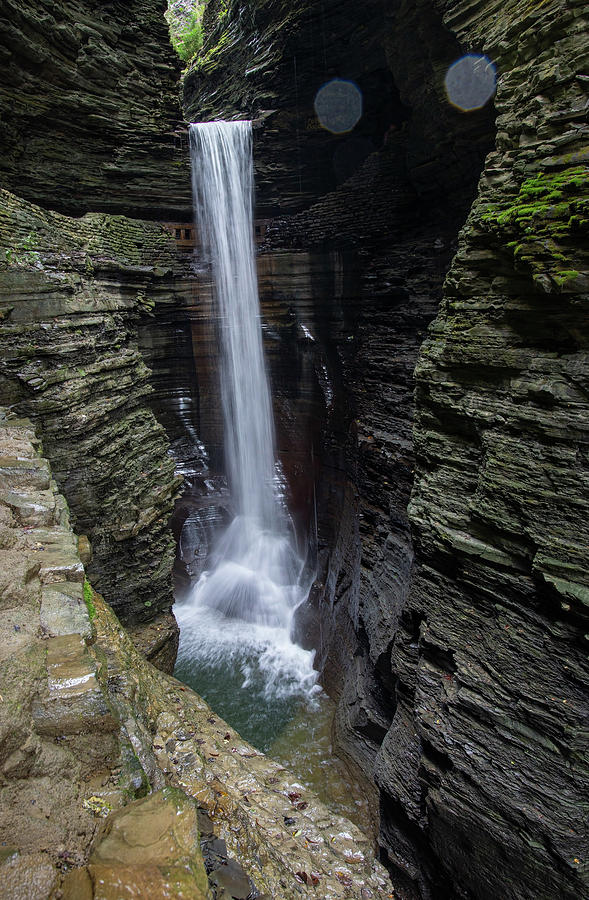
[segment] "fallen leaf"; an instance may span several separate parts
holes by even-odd
[[[97,816],[102,817],[107,817],[111,811],[112,808],[108,802],[97,796],[93,796],[82,801],[82,807],[91,811]]]

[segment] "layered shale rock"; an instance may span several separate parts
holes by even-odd
[[[4,68],[0,93],[0,168],[4,188],[35,202],[76,216],[93,209],[147,218],[186,218],[190,210],[189,173],[184,140],[177,131],[182,119],[176,96],[179,64],[170,44],[164,15],[166,0],[100,3],[36,0],[26,3],[4,0],[0,4],[0,54]]]
[[[397,709],[379,757],[376,776],[384,795],[384,831],[391,860],[408,872],[418,864],[413,848],[425,838],[435,850],[442,869],[470,897],[579,897],[588,890],[583,850],[587,842],[587,668],[583,634],[587,628],[587,273],[586,236],[587,180],[583,64],[586,59],[586,26],[580,4],[547,3],[540,6],[503,5],[495,20],[492,8],[451,7],[444,20],[464,41],[475,42],[499,65],[497,145],[487,160],[479,191],[446,283],[444,301],[422,349],[417,369],[416,478],[409,512],[417,543],[417,562],[392,653]]]
[[[293,9],[279,0],[232,2],[208,6],[204,50],[183,80],[188,118],[251,116],[257,120],[256,161],[264,241],[260,267],[267,353],[275,381],[278,442],[293,484],[306,472],[297,507],[302,532],[317,501],[318,579],[300,636],[319,647],[327,686],[339,699],[336,727],[340,748],[373,780],[379,792],[382,851],[411,896],[577,898],[587,892],[586,608],[587,604],[587,291],[586,23],[577,0],[494,3],[389,0],[365,5],[312,0]],[[170,90],[173,70],[160,3],[140,4],[146,29],[139,28],[138,5],[109,4],[108,15],[67,3],[21,6],[5,0],[5,54],[19,52],[1,91],[5,184],[17,193],[70,213],[96,212],[73,221],[3,193],[0,399],[39,422],[56,479],[69,500],[75,530],[92,538],[91,577],[126,620],[139,623],[169,609],[171,549],[166,524],[177,488],[166,437],[148,407],[152,402],[188,468],[202,465],[201,454],[185,455],[197,419],[213,456],[221,454],[212,387],[210,293],[160,226],[104,213],[123,213],[189,222],[186,162],[169,135],[176,113]],[[80,622],[80,571],[71,538],[45,568],[32,566],[31,553],[46,553],[59,508],[45,464],[14,460],[3,467],[12,514],[25,534],[6,538],[16,554],[7,647],[32,647],[24,684],[39,696],[34,720],[42,743],[55,733],[48,707],[71,728],[71,696],[51,695],[49,679],[73,664],[101,710],[106,756],[116,758],[112,722],[123,722],[137,756],[135,790],[172,782],[197,798],[258,889],[283,898],[320,889],[326,897],[384,890],[363,842],[359,860],[335,821],[311,799],[295,835],[283,827],[297,789],[288,776],[242,742],[197,698],[141,661],[107,607],[95,598],[102,670]],[[465,114],[447,105],[442,82],[447,66],[467,50],[486,52],[498,65],[497,135],[442,295],[442,284],[490,142],[493,110]],[[331,77],[354,78],[364,93],[365,115],[353,136],[321,131],[312,105],[316,90]],[[8,780],[69,764],[43,754],[17,697],[15,735],[2,771]],[[75,614],[78,631],[52,635],[55,656],[23,628],[44,577],[55,570],[60,588],[45,584],[40,627],[59,627],[59,609]],[[54,869],[30,842],[27,861],[43,883],[54,883]],[[182,361],[195,363],[196,376],[178,376],[169,360],[179,330]],[[23,466],[41,498],[18,497],[12,486]],[[84,891],[105,858],[79,855]],[[142,346],[156,372],[154,395],[136,341],[141,320]],[[156,621],[146,639],[156,656],[166,643]],[[412,368],[441,298],[417,363],[414,425]],[[31,525],[43,550],[26,543]],[[8,878],[23,864],[10,857]],[[174,393],[178,404],[161,415]]]
[[[149,374],[137,345],[137,322],[150,315],[156,302],[172,295],[179,265],[171,238],[158,224],[123,218],[120,213],[167,221],[191,219],[190,180],[185,135],[176,94],[179,64],[169,43],[164,2],[94,4],[35,2],[24,5],[7,0],[1,4],[1,52],[6,68],[0,94],[3,187],[1,216],[2,398],[42,424],[45,446],[61,488],[67,496],[78,533],[90,535],[93,546],[91,569],[94,579],[129,625],[157,621],[136,637],[147,654],[169,669],[173,665],[178,632],[170,612],[172,543],[167,525],[179,484],[167,452],[170,444],[149,408]],[[75,220],[42,209],[75,215],[94,213]]]
[[[251,118],[261,126],[256,141],[255,167],[259,215],[266,216],[301,208],[342,182],[379,143],[392,122],[400,122],[407,116],[392,82],[379,34],[381,23],[381,3],[374,0],[364,4],[363,24],[356,22],[354,4],[346,0],[310,0],[294,5],[285,1],[232,0],[228,3],[209,2],[204,19],[204,47],[183,78],[184,109],[187,118],[194,121],[222,118]],[[355,80],[364,94],[364,115],[351,140],[349,135],[332,136],[320,127],[313,104],[318,88],[335,77]]]
[[[149,637],[148,654],[159,653],[176,630],[170,614],[173,542],[167,526],[180,483],[169,455],[167,437],[149,409],[149,372],[137,347],[137,321],[152,310],[156,300],[172,296],[175,272],[181,264],[168,231],[157,225],[100,214],[89,214],[77,220],[43,210],[3,192],[0,229],[6,251],[2,262],[0,388],[3,402],[32,417],[41,425],[45,450],[52,463],[55,478],[68,500],[77,532],[89,536],[92,545],[91,578],[127,622],[135,625],[160,616],[161,631]],[[172,642],[166,665],[174,665]]]
[[[583,744],[587,676],[582,648],[586,599],[586,345],[586,160],[583,20],[579,3],[457,5],[389,2],[377,36],[404,110],[391,115],[386,144],[349,181],[300,214],[271,222],[266,232],[267,270],[275,253],[278,271],[295,247],[297,283],[332,285],[331,294],[316,290],[319,309],[291,306],[293,316],[337,324],[314,351],[317,386],[322,361],[345,387],[336,421],[326,413],[315,449],[326,463],[318,482],[320,577],[315,599],[322,612],[326,684],[340,697],[337,735],[346,753],[376,778],[381,797],[381,842],[390,862],[422,896],[579,897],[586,889],[582,848],[586,839],[586,749]],[[257,138],[260,156],[282,146],[301,160],[301,194],[284,180],[281,161],[271,163],[289,212],[334,187],[338,176],[324,167],[328,156],[287,109],[310,109],[318,75],[300,50],[311,5],[283,30],[285,11],[272,6],[272,40],[239,44],[247,13],[256,21],[257,5],[218,20],[202,58],[184,82],[188,106],[196,98],[209,115],[254,113],[267,123]],[[446,284],[441,310],[423,347],[417,370],[415,449],[412,428],[412,371],[424,332],[442,295],[441,285],[489,143],[492,111],[467,115],[448,106],[442,83],[447,66],[467,50],[486,52],[499,66],[497,140]],[[251,89],[263,68],[273,119]],[[278,208],[261,171],[261,202],[273,214]],[[288,83],[281,74],[296,63],[310,82]],[[327,25],[319,34],[338,34],[334,10],[322,3]],[[349,34],[360,30],[353,10],[345,9]],[[313,183],[304,168],[312,160],[323,174]],[[288,296],[280,271],[273,296],[283,299]],[[240,53],[249,59],[244,77],[235,61]],[[345,298],[334,316],[330,303]],[[407,513],[415,465],[417,478]],[[213,91],[216,71],[225,76]],[[329,67],[331,43],[323,42]]]

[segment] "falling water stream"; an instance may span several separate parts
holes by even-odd
[[[237,121],[190,125],[190,140],[194,204],[204,251],[211,263],[219,323],[221,391],[226,468],[234,515],[231,523],[214,539],[205,568],[188,596],[175,606],[181,637],[176,674],[196,687],[244,736],[265,750],[299,707],[319,692],[313,667],[313,655],[290,640],[294,609],[306,599],[310,583],[303,556],[299,552],[281,485],[282,481],[276,457],[270,390],[264,362],[253,234],[253,175],[251,122]]]

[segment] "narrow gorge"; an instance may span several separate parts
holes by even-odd
[[[362,7],[347,0],[104,0],[0,0],[0,238],[0,896],[20,900],[387,898],[406,900],[578,900],[589,895],[589,460],[588,19],[580,0],[366,0]],[[223,191],[235,168],[256,185],[253,213]]]

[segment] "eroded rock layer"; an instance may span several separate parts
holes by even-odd
[[[64,897],[71,900],[124,896],[180,898],[231,897],[316,897],[318,890],[326,900],[379,897],[391,893],[390,883],[368,840],[350,821],[332,813],[284,769],[246,743],[191,690],[152,666],[137,650],[108,605],[88,584],[69,523],[66,504],[58,493],[47,461],[38,454],[39,442],[29,421],[16,419],[1,408],[0,431],[0,546],[12,564],[1,572],[0,731],[0,839],[0,889],[4,896]]]
[[[3,264],[0,309],[0,393],[3,402],[34,418],[42,427],[45,450],[52,462],[54,474],[69,503],[77,532],[89,535],[94,553],[89,568],[92,579],[128,623],[137,624],[161,615],[162,632],[148,652],[156,652],[156,645],[176,630],[169,613],[172,601],[170,575],[174,550],[168,523],[181,480],[175,476],[166,436],[149,408],[149,372],[137,347],[137,320],[151,311],[157,297],[169,297],[173,289],[173,269],[179,265],[170,234],[159,225],[94,213],[77,220],[43,210],[3,191],[0,228],[6,254]]]
[[[479,191],[446,282],[443,306],[421,350],[417,371],[415,442],[417,473],[409,511],[417,545],[416,564],[392,652],[397,709],[379,755],[376,778],[393,805],[384,811],[390,856],[407,869],[407,846],[399,832],[430,841],[446,874],[476,897],[578,897],[588,890],[582,850],[587,841],[587,650],[583,637],[587,620],[587,266],[587,136],[582,123],[587,105],[582,72],[586,54],[586,25],[580,4],[547,3],[540,6],[449,7],[444,20],[461,38],[476,42],[499,65],[497,149],[487,159]]]
[[[266,229],[266,269],[277,259],[274,288],[265,282],[267,297],[288,299],[281,267],[295,248],[294,278],[313,285],[317,304],[291,304],[293,322],[331,324],[313,333],[316,385],[335,385],[334,396],[325,394],[320,437],[315,437],[320,575],[312,603],[319,609],[326,684],[340,699],[337,726],[340,747],[377,780],[381,806],[381,843],[389,862],[421,896],[579,897],[588,887],[582,846],[587,839],[586,668],[587,539],[586,274],[586,24],[580,2],[454,4],[394,1],[376,10],[344,10],[350,39],[375,41],[397,94],[385,131],[370,130],[374,152],[338,190],[337,160],[345,141],[302,126],[302,110],[311,115],[320,72],[301,49],[315,12],[326,15],[320,28],[327,74],[359,78],[362,68],[338,69],[338,15],[330,4],[309,4],[287,23],[281,4],[248,4],[219,17],[203,56],[185,82],[186,102],[215,115],[259,115],[261,208],[276,216],[273,177],[287,212],[323,198],[294,216],[275,218]],[[492,111],[466,114],[450,108],[442,85],[447,66],[467,51],[484,52],[498,65],[497,135],[443,292],[441,285],[491,141]],[[239,43],[249,14],[254,27],[264,13],[269,27],[247,45]],[[284,149],[297,159],[298,184],[284,178]],[[441,299],[442,304],[418,358],[413,426],[413,371],[421,341]],[[264,99],[256,103],[255,83],[264,72]],[[297,80],[286,83],[285,73],[296,66]],[[313,615],[300,628],[313,632]]]
[[[77,216],[91,209],[128,214],[143,218],[186,218],[190,210],[189,172],[183,137],[174,134],[183,119],[177,101],[178,61],[170,45],[165,18],[166,0],[141,0],[102,3],[38,0],[25,3],[3,0],[0,4],[0,55],[4,69],[1,87],[0,167],[3,187],[39,204]]]

